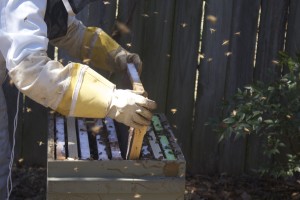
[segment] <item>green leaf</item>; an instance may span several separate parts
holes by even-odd
[[[267,124],[273,124],[273,120],[269,120],[271,119],[267,120],[265,120],[263,121]]]
[[[262,122],[262,117],[259,117],[257,121],[260,123]]]
[[[225,118],[223,121],[224,123],[229,124],[234,123],[236,120],[234,118],[228,117],[230,118]]]
[[[280,144],[279,142],[279,146],[282,147],[286,147],[286,145],[285,144],[281,142]]]
[[[224,134],[222,134],[219,139],[218,142],[219,143],[224,140]]]
[[[253,117],[254,117],[262,113],[262,111],[253,111]]]
[[[246,115],[245,113],[242,113],[241,118],[240,116],[239,122],[243,121]]]

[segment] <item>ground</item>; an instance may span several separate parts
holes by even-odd
[[[191,176],[187,175],[186,184],[185,200],[221,200],[225,199],[240,200],[252,200],[256,199],[263,200],[300,200],[300,180],[294,178],[289,180],[277,180],[269,178],[265,178],[249,176],[244,176],[232,177],[224,174],[219,176],[209,176],[201,175]],[[45,200],[46,190],[46,168],[31,167],[13,168],[13,186],[14,188],[10,200]]]

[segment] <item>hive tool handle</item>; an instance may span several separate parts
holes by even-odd
[[[128,144],[126,158],[132,160],[134,160],[139,159],[142,147],[143,140],[144,136],[145,135],[147,130],[147,126],[145,126],[139,129],[135,129],[131,127],[129,131]],[[131,82],[133,90],[134,91],[138,94],[145,96],[147,96],[147,94],[145,91],[136,68],[133,63],[128,63],[127,66],[127,72]]]
[[[147,97],[147,95],[146,91],[145,91],[136,68],[133,63],[128,63],[127,66],[127,73],[129,77],[130,81],[132,85],[133,91],[136,92],[136,93],[144,96]]]

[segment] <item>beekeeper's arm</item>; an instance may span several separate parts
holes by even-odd
[[[126,69],[127,66],[126,63],[134,63],[140,75],[142,68],[142,63],[138,55],[127,51],[123,48],[100,28],[96,27],[86,27],[78,20],[74,17],[69,17],[69,24],[67,32],[65,36],[50,40],[51,44],[65,50],[68,54],[75,58],[79,58],[86,64],[95,68],[103,69],[104,70],[118,72]]]
[[[134,94],[130,91],[117,90],[113,84],[91,69],[87,66],[76,63],[71,63],[64,67],[58,62],[48,58],[46,52],[48,43],[47,34],[47,28],[44,20],[44,16],[46,5],[46,0],[16,1],[9,0],[5,8],[5,12],[1,12],[1,33],[0,37],[2,54],[5,56],[8,71],[11,78],[20,91],[37,102],[47,107],[49,107],[65,115],[83,117],[97,117],[101,118],[107,116],[114,118],[118,121],[130,126],[137,127],[149,124],[152,113],[149,111],[155,108],[155,102],[138,95]]]

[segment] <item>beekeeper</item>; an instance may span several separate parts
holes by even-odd
[[[138,55],[127,52],[104,32],[100,28],[92,27],[86,27],[74,17],[86,4],[96,0],[0,0],[0,82],[2,83],[6,75],[6,71],[17,88],[24,94],[39,103],[64,115],[81,117],[102,118],[107,116],[127,125],[137,128],[149,124],[152,116],[151,112],[156,106],[155,102],[134,93],[130,90],[124,90],[116,89],[115,85],[89,67],[99,68],[115,72],[125,70],[127,62],[133,62],[140,73],[142,65]],[[6,185],[10,155],[10,151],[6,105],[2,88],[0,86],[0,200],[5,199],[6,193]],[[70,56],[81,59],[85,64],[75,63],[70,63],[64,67],[59,61],[51,60],[47,55],[48,41],[51,44],[67,51]]]

